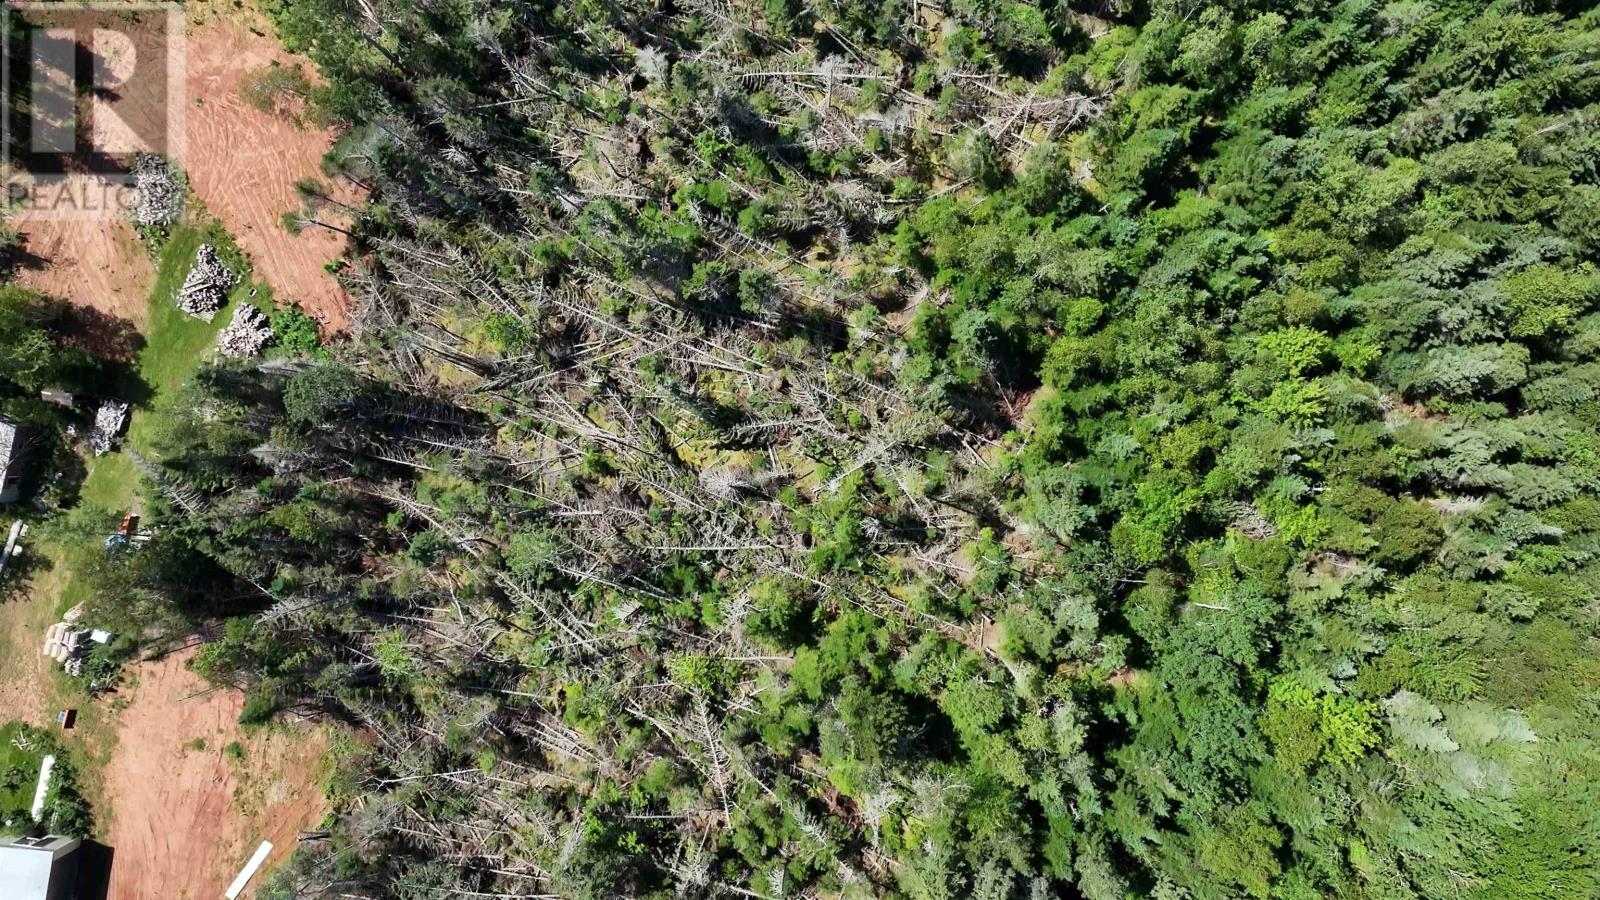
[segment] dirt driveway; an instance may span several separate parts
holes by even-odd
[[[244,701],[237,691],[207,691],[208,685],[184,665],[194,652],[191,648],[155,662],[137,664],[130,674],[138,681],[130,702],[121,714],[121,728],[104,779],[112,818],[104,840],[114,851],[109,900],[211,900],[219,896],[263,839],[275,846],[264,872],[288,857],[302,831],[312,830],[327,812],[322,790],[323,766],[328,744],[324,734],[281,725],[248,736],[236,722]]]

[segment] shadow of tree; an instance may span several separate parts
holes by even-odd
[[[28,249],[24,237],[19,236],[14,240],[0,247],[0,274],[8,278],[21,270],[36,271],[41,270],[48,266],[50,261]]]
[[[52,569],[55,565],[50,558],[38,550],[35,532],[30,531],[29,535],[22,539],[23,551],[8,561],[4,574],[0,578],[0,603],[23,599],[30,591],[32,583],[39,575]],[[10,523],[8,518],[0,530],[0,547],[4,546],[5,534],[9,529]]]
[[[91,307],[73,306],[63,322],[62,341],[68,345],[82,349],[103,360],[116,363],[131,363],[145,344],[144,338],[130,321]]]

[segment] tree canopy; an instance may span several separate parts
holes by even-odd
[[[207,367],[168,427],[153,481],[186,539],[253,587],[204,667],[248,689],[252,717],[292,708],[338,717],[369,735],[343,751],[328,838],[302,846],[281,896],[1113,898],[1574,898],[1600,895],[1596,597],[1600,578],[1600,12],[1564,2],[1225,2],[673,3],[277,0],[279,34],[322,70],[308,101],[344,129],[328,170],[366,190],[344,279],[356,301],[356,335],[328,360]],[[31,379],[25,340],[0,365]]]

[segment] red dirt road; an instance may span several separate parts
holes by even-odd
[[[275,850],[251,887],[258,887],[272,867],[288,857],[300,832],[313,828],[326,812],[318,771],[328,746],[322,733],[296,731],[284,726],[246,736],[237,721],[244,700],[238,692],[223,690],[206,693],[207,683],[185,667],[193,649],[132,668],[137,682],[130,704],[122,712],[117,744],[104,775],[112,820],[104,841],[114,849],[109,900],[212,900],[221,894],[262,840],[272,841]],[[242,762],[231,758],[224,749],[235,740],[245,749]],[[192,742],[204,740],[203,750]]]

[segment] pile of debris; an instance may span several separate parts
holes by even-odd
[[[208,321],[226,304],[228,292],[235,280],[234,274],[221,262],[213,245],[203,243],[198,249],[195,264],[187,276],[176,298],[177,306],[187,314]]]
[[[89,440],[94,455],[100,456],[114,449],[120,436],[127,425],[129,413],[129,404],[118,400],[106,400],[100,406],[96,413],[94,424]]]
[[[235,310],[232,320],[218,335],[217,349],[222,355],[232,357],[252,357],[258,355],[274,336],[267,318],[258,307],[248,302],[241,302]]]
[[[133,212],[133,218],[138,225],[148,227],[166,226],[177,220],[183,205],[184,187],[172,165],[163,157],[151,154],[142,156],[133,167],[136,203]]]
[[[73,674],[72,669],[81,665],[81,657],[88,652],[87,641],[88,631],[75,628],[65,622],[59,622],[47,628],[43,654],[63,664],[69,674]]]
[[[98,629],[88,629],[76,627],[82,613],[82,605],[79,604],[65,614],[62,621],[50,626],[46,632],[43,654],[61,663],[66,673],[75,677],[81,676],[84,659],[90,654],[91,644],[108,644],[114,636],[109,632]]]

